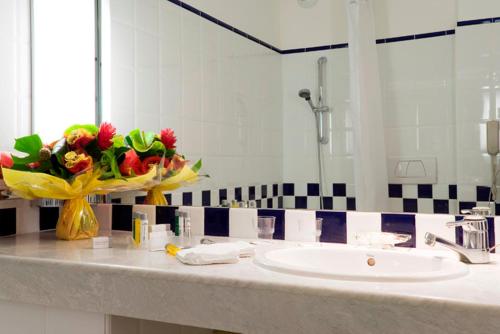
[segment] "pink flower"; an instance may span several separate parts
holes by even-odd
[[[111,147],[113,144],[112,140],[113,138],[116,134],[116,128],[114,127],[109,123],[104,122],[100,126],[99,131],[97,137],[97,144],[100,149],[104,151]]]
[[[176,140],[177,140],[173,130],[168,128],[166,129],[161,130],[160,138],[166,149],[175,149],[176,147]]]

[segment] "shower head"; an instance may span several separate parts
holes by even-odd
[[[310,106],[313,111],[315,111],[315,107],[311,99],[311,93],[309,89],[301,89],[298,94],[299,96],[300,97],[306,100]]]
[[[299,96],[299,97],[303,98],[307,101],[310,101],[311,99],[311,93],[309,89],[301,89],[298,94]]]

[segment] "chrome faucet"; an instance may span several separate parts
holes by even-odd
[[[430,233],[425,233],[425,243],[428,245],[433,246],[438,243],[458,253],[462,262],[473,264],[488,263],[490,262],[490,253],[488,231],[488,223],[486,219],[482,214],[486,212],[479,210],[483,208],[475,208],[466,213],[471,213],[460,220],[447,223],[446,226],[452,228],[461,226],[463,229],[463,246],[454,243]]]

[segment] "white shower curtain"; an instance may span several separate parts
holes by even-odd
[[[388,183],[381,98],[380,82],[374,28],[375,30],[372,0],[346,0],[348,20],[350,76],[351,109],[353,117],[354,147],[354,168],[356,203],[357,210],[364,211],[388,211]]]

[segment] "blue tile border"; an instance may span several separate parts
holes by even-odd
[[[486,18],[470,20],[466,20],[457,22],[457,26],[460,27],[473,25],[488,24],[492,23],[496,23],[500,22],[500,17],[492,17],[490,18]]]
[[[349,43],[342,43],[302,48],[286,49],[280,49],[260,39],[226,23],[180,0],[166,0],[169,2],[224,28],[252,41],[277,53],[282,55],[329,50],[347,48]],[[399,36],[387,38],[377,39],[375,44],[384,44],[405,41],[447,36],[456,34],[454,29],[440,31],[409,35]],[[457,27],[485,24],[496,23],[500,22],[500,17],[492,17],[472,20],[458,21],[457,23]]]

